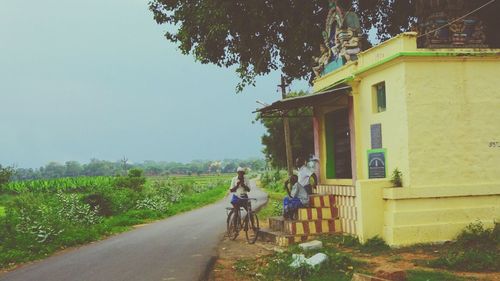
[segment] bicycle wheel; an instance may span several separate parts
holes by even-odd
[[[237,213],[234,212],[234,210],[231,210],[228,215],[227,220],[227,235],[231,240],[235,240],[238,235],[239,235],[240,227],[239,217]]]
[[[259,225],[259,221],[257,215],[253,212],[251,212],[245,216],[245,231],[247,242],[250,244],[254,244],[257,240],[260,228]]]

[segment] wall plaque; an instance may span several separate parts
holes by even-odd
[[[382,139],[381,124],[379,123],[377,124],[372,124],[370,128],[371,132],[371,148],[374,149],[378,149],[382,148]]]
[[[368,166],[369,178],[386,178],[386,150],[384,149],[371,149],[373,150],[368,150]]]

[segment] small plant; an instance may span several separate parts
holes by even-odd
[[[402,179],[402,173],[397,167],[393,172],[390,180],[394,187],[401,187],[403,186]]]
[[[361,250],[362,252],[373,253],[380,253],[389,250],[390,248],[387,244],[382,238],[378,236],[374,236],[366,241],[367,242],[361,245]]]

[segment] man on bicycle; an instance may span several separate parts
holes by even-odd
[[[231,203],[235,209],[236,208],[242,207],[246,209],[247,204],[248,200],[241,200],[248,198],[247,192],[250,192],[250,186],[249,180],[245,178],[245,169],[241,167],[237,167],[237,175],[232,179],[230,188],[230,192],[234,193],[232,196]]]

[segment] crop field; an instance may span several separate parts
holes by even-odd
[[[134,225],[167,217],[212,203],[224,197],[232,174],[192,176],[144,177],[141,170],[130,170],[128,176],[112,177],[82,177],[11,182],[0,187],[0,255],[0,268],[18,263],[40,258],[60,249],[101,239],[108,235],[128,230]]]

